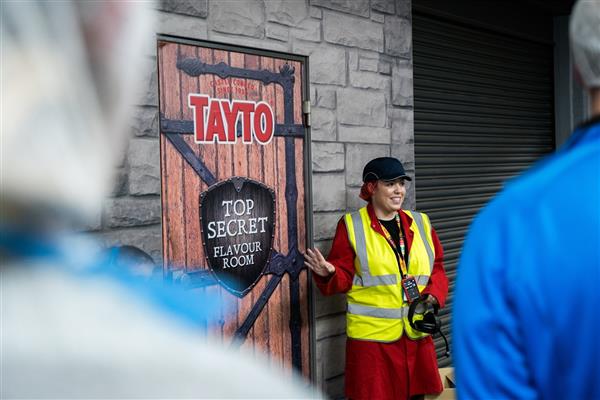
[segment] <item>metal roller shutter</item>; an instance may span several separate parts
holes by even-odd
[[[465,234],[474,215],[502,186],[504,181],[520,173],[538,159],[554,150],[553,46],[465,25],[431,16],[415,13],[413,20],[415,162],[417,210],[428,213],[444,247],[446,270],[451,283],[447,307],[441,312],[444,332],[448,335],[457,262]],[[443,340],[437,336],[435,340],[440,366],[448,366],[452,360],[443,357]]]

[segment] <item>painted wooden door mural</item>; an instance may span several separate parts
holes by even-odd
[[[302,95],[303,65],[300,58],[286,59],[159,39],[158,57],[160,103],[162,200],[163,208],[163,254],[165,267],[176,280],[192,290],[212,291],[234,307],[222,312],[220,323],[206,328],[233,346],[241,346],[265,353],[273,364],[291,370],[292,365],[308,378],[310,373],[308,280],[301,253],[306,245],[305,170],[304,159],[306,138],[302,112]]]

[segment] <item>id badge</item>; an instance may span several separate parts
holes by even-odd
[[[406,276],[401,282],[403,290],[403,294],[404,300],[410,303],[419,298],[420,296],[419,290],[416,282],[415,278],[411,276]]]

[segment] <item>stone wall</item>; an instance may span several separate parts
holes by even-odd
[[[159,7],[159,26],[157,33],[309,56],[312,115],[313,222],[315,246],[328,253],[337,222],[346,211],[357,209],[364,204],[358,197],[363,165],[371,158],[392,155],[402,159],[409,174],[414,174],[411,0],[258,0],[254,1],[194,0],[163,0]],[[117,179],[112,198],[106,201],[104,212],[95,232],[108,244],[130,244],[138,246],[151,254],[157,262],[161,261],[161,220],[156,49],[148,49],[148,62],[151,67],[138,102],[128,147],[116,173]],[[345,329],[345,300],[342,295],[326,298],[315,292],[315,307],[317,383],[333,398],[343,397]],[[414,207],[414,187],[410,187],[405,205],[408,209]]]

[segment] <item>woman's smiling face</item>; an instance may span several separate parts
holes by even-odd
[[[378,216],[383,217],[392,216],[396,211],[400,210],[406,194],[405,180],[401,178],[389,181],[378,181],[372,196],[372,202],[376,211],[379,211]]]

